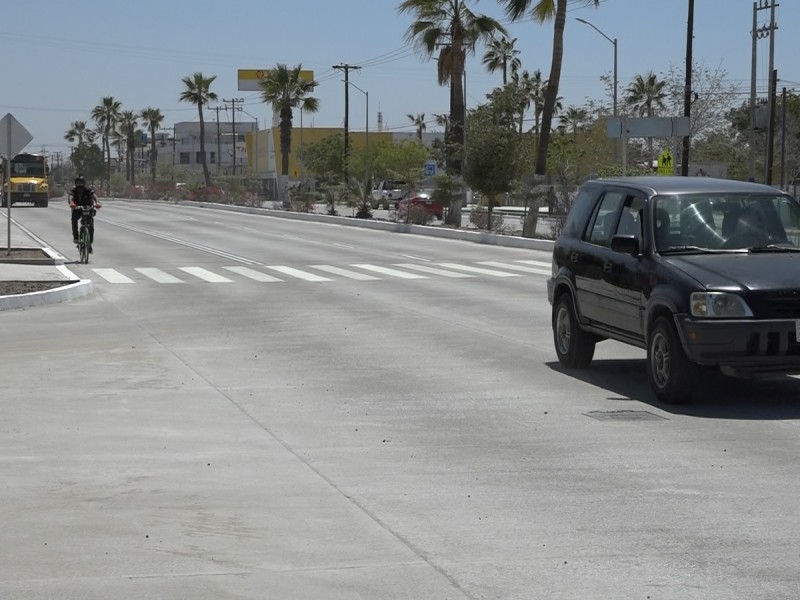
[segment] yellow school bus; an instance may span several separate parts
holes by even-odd
[[[2,206],[6,206],[8,199],[8,185],[10,181],[11,204],[24,203],[31,203],[38,207],[47,207],[49,200],[49,187],[46,157],[38,154],[21,153],[11,158],[9,182],[4,182],[3,189]],[[3,178],[6,172],[4,163],[3,168]]]

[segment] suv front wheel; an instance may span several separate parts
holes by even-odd
[[[680,404],[688,402],[691,398],[692,389],[696,380],[697,366],[688,360],[684,352],[673,323],[664,316],[656,318],[648,338],[647,354],[648,374],[651,386],[658,400],[670,404]]]
[[[581,329],[578,323],[572,299],[568,293],[564,293],[557,300],[553,309],[553,328],[555,349],[559,360],[564,366],[571,368],[586,368],[591,362],[595,351],[596,337],[592,334],[588,333]]]

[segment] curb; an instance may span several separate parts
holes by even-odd
[[[62,264],[64,259],[48,248],[41,248],[57,261],[49,264],[54,264],[65,280],[65,285],[48,290],[5,296],[0,296],[0,311],[61,303],[93,294],[93,285],[91,280],[85,279],[79,279]]]

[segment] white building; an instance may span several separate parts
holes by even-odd
[[[257,133],[257,123],[253,121],[238,121],[234,122],[210,121],[204,123],[205,131],[205,144],[206,161],[210,171],[215,174],[231,175],[235,174],[248,175],[250,169],[248,161],[247,144],[247,134]],[[172,139],[161,142],[158,157],[158,163],[172,163],[174,167],[202,171],[202,156],[200,148],[200,122],[179,122],[174,125]]]

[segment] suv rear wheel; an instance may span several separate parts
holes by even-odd
[[[667,318],[662,316],[655,320],[648,339],[647,353],[648,375],[651,386],[658,400],[670,404],[682,404],[691,400],[692,389],[696,380],[697,366],[689,361],[684,352],[673,323]]]
[[[564,366],[571,368],[585,368],[591,363],[595,350],[596,340],[595,336],[582,330],[578,323],[572,299],[568,293],[564,293],[557,300],[553,309],[553,328],[555,349],[559,360]]]

